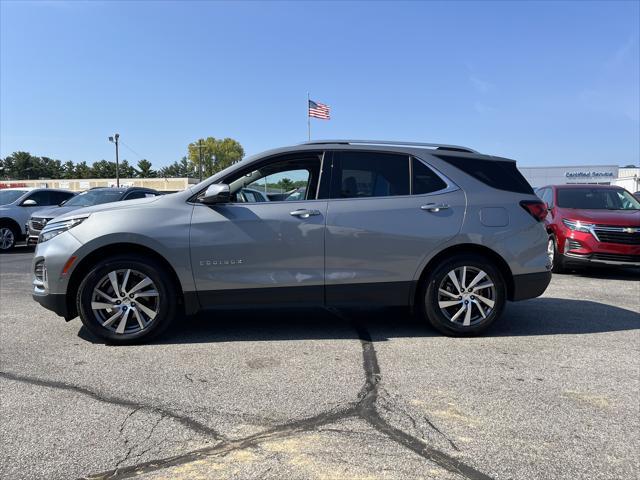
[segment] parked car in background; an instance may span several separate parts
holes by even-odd
[[[107,203],[151,197],[161,195],[161,193],[153,189],[138,187],[119,188],[107,187],[97,187],[83,192],[59,206],[42,210],[35,211],[31,216],[26,227],[27,233],[27,245],[34,245],[38,242],[38,238],[45,225],[52,219],[56,217],[73,211],[82,208]]]
[[[26,223],[35,209],[47,206],[58,205],[76,195],[72,192],[67,190],[43,188],[12,188],[0,190],[0,252],[10,251],[19,241],[24,240],[26,233]]]
[[[554,272],[561,272],[571,266],[590,265],[613,265],[640,266],[640,201],[629,192],[621,187],[601,185],[553,185],[540,188],[538,194],[545,203],[548,211],[545,221],[549,235],[548,252]]]
[[[41,232],[33,263],[33,299],[67,319],[79,316],[90,332],[114,344],[146,340],[164,330],[180,314],[236,305],[409,305],[439,331],[449,335],[479,335],[501,315],[506,301],[533,298],[543,293],[551,278],[544,218],[546,210],[512,160],[481,154],[468,148],[444,145],[343,140],[316,142],[269,151],[233,165],[188,190],[167,196],[93,207],[72,212],[50,221]],[[298,201],[239,202],[242,189],[254,189],[265,177],[274,175],[305,180],[307,186]]]

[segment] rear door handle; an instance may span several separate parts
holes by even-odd
[[[446,204],[442,204],[428,203],[430,204],[422,205],[420,208],[423,210],[435,213],[445,209],[449,209],[450,205]]]
[[[290,215],[295,216],[299,218],[305,219],[311,217],[309,216],[314,216],[322,214],[319,210],[299,209],[290,212]]]

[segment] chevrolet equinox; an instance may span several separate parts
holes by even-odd
[[[466,147],[422,143],[336,140],[314,142],[273,150],[245,159],[180,193],[79,209],[50,221],[40,233],[33,263],[33,299],[68,320],[78,316],[89,331],[110,343],[140,342],[163,332],[174,318],[213,308],[252,305],[409,306],[440,332],[449,335],[477,335],[486,330],[502,313],[506,300],[522,300],[542,295],[551,278],[544,219],[547,210],[511,160],[481,154]],[[260,202],[242,191],[264,192]]]

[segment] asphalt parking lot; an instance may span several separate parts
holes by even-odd
[[[444,338],[403,311],[221,311],[188,320],[151,345],[114,347],[95,342],[77,320],[67,323],[33,302],[30,296],[30,252],[21,248],[0,257],[0,388],[1,478],[246,478],[387,478],[482,479],[559,478],[628,479],[640,476],[640,272],[631,270],[613,270],[556,275],[543,298],[508,305],[504,318],[484,337],[468,339]]]

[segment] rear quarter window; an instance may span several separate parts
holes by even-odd
[[[489,186],[496,189],[518,193],[529,194],[534,194],[533,189],[517,168],[515,162],[496,160],[487,160],[470,157],[461,157],[445,155],[437,155],[438,158],[450,164]]]

